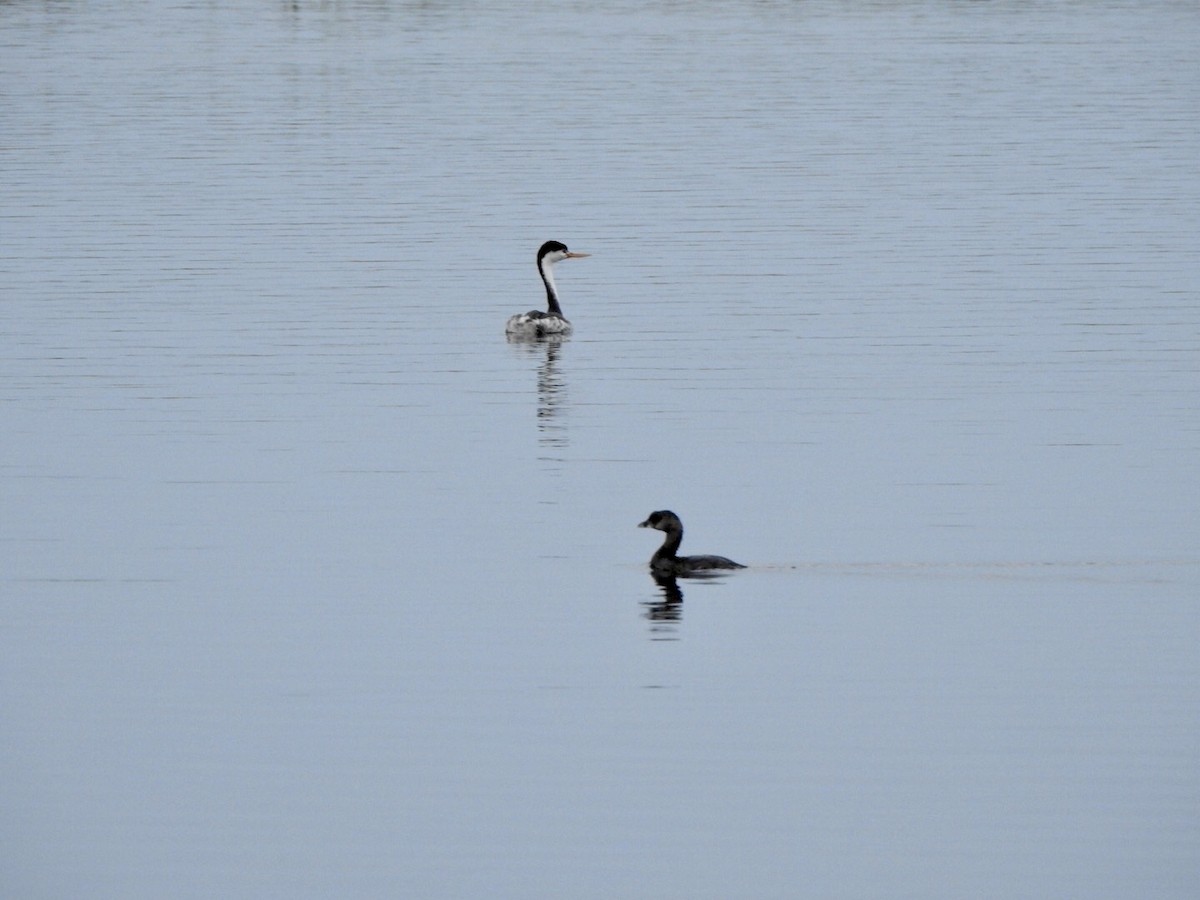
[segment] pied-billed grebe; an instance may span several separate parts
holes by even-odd
[[[667,510],[659,510],[651,513],[638,527],[653,528],[664,532],[666,536],[662,546],[655,552],[650,561],[650,569],[656,574],[677,576],[716,570],[745,568],[745,566],[722,556],[706,555],[681,557],[677,555],[683,536],[683,524],[674,512]]]
[[[572,252],[561,242],[551,240],[543,244],[537,254],[537,267],[546,289],[548,304],[548,311],[533,310],[527,313],[514,315],[509,318],[506,325],[506,334],[527,337],[538,337],[557,334],[562,335],[569,334],[572,329],[571,323],[564,317],[559,302],[552,271],[553,265],[561,260],[586,257],[591,254]]]

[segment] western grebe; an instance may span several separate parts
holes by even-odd
[[[659,510],[651,513],[638,527],[647,527],[665,532],[666,536],[662,545],[654,554],[650,561],[650,567],[653,573],[663,575],[684,575],[722,569],[738,569],[746,567],[725,557],[710,555],[682,557],[676,555],[683,537],[683,524],[675,513],[668,510]]]
[[[508,319],[505,330],[508,335],[535,337],[557,334],[564,335],[572,331],[571,323],[563,316],[557,293],[552,271],[553,265],[562,260],[589,257],[587,253],[572,252],[561,242],[551,240],[543,244],[537,254],[537,267],[546,289],[548,305],[548,311],[533,310],[527,313],[514,315]]]

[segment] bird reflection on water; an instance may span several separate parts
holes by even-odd
[[[652,640],[678,640],[675,625],[681,621],[683,594],[675,577],[652,573],[652,577],[660,590],[661,595],[657,600],[641,601],[645,611],[641,615],[651,623]]]
[[[508,343],[530,356],[542,356],[537,368],[537,403],[536,412],[539,443],[544,447],[562,449],[568,445],[568,432],[562,417],[567,398],[567,385],[560,368],[560,362],[564,344],[570,339],[566,334],[535,336],[509,334],[506,339]]]
[[[658,588],[659,596],[655,599],[641,601],[642,617],[650,621],[651,640],[678,640],[677,627],[682,621],[684,595],[677,576],[652,572],[650,574]],[[713,571],[680,576],[692,581],[715,582],[724,580],[725,572]]]

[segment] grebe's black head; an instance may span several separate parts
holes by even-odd
[[[578,253],[569,251],[566,245],[558,241],[551,240],[544,243],[539,249],[537,255],[537,260],[539,267],[544,264],[552,264],[564,259],[575,258],[584,258],[591,255],[587,253]]]
[[[669,531],[682,529],[682,525],[681,521],[677,515],[671,511],[667,510],[659,510],[651,513],[646,520],[637,526],[651,528],[663,531]]]

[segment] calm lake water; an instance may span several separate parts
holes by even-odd
[[[1200,7],[1176,2],[576,3],[54,3],[0,2],[0,463],[1,895],[17,898],[306,897],[992,897],[1195,898],[1200,879]],[[506,342],[504,319],[543,303],[533,251],[550,237],[593,256],[557,267],[573,338],[552,344]],[[724,578],[656,585],[645,566],[660,536],[634,525],[664,507],[688,524],[684,552],[727,554],[751,567]]]

